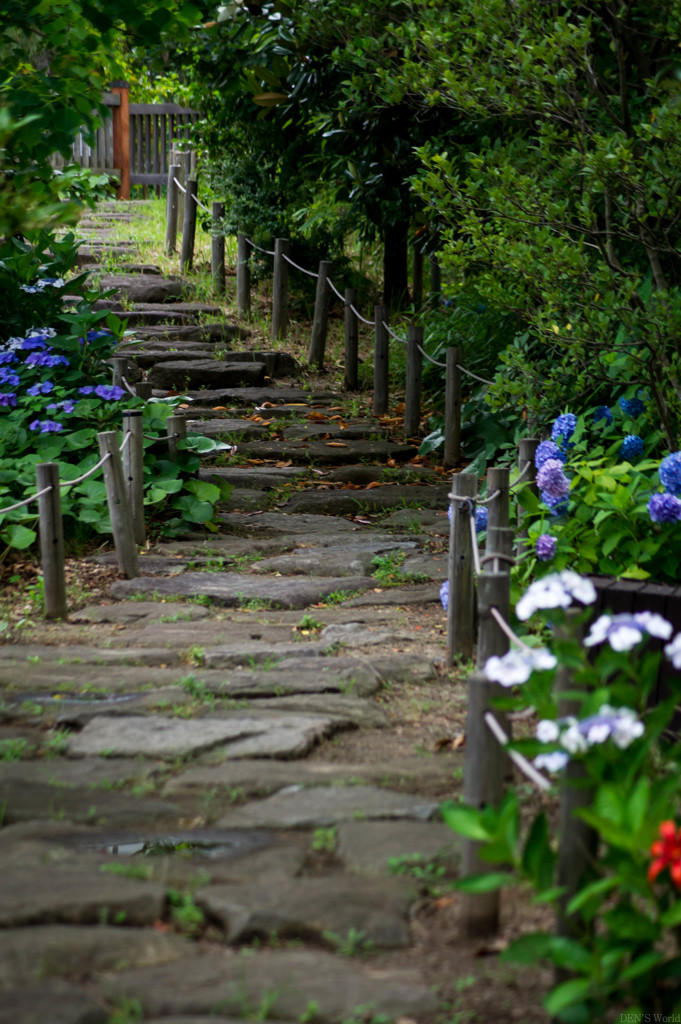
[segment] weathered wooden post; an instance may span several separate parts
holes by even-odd
[[[488,502],[487,507],[488,513],[487,530],[508,527],[509,523],[509,470],[505,467],[490,467],[487,471],[487,490]],[[492,550],[488,533],[486,548],[486,554]]]
[[[519,478],[522,477],[520,487],[527,488],[537,496],[535,456],[539,442],[538,438],[521,438],[518,443],[518,462]],[[517,534],[517,545],[519,553],[522,552],[528,536],[527,532],[519,528]],[[522,520],[523,514],[522,505],[518,501],[516,507],[518,525]]]
[[[178,224],[184,224],[185,210],[185,193],[181,190],[187,188],[187,180],[189,176],[189,166],[191,158],[190,154],[184,151],[177,149],[171,150],[171,164],[176,165],[179,169],[176,177],[182,188],[178,188],[177,196]]]
[[[250,318],[251,310],[250,283],[250,250],[245,233],[239,233],[237,237],[237,313],[244,319]]]
[[[388,308],[383,305],[377,305],[374,310],[375,325],[374,348],[374,396],[373,411],[376,416],[384,415],[388,412],[389,396],[389,335],[386,326],[388,322]]]
[[[181,270],[185,272],[192,269],[196,229],[197,211],[196,199],[198,194],[198,183],[196,179],[188,179],[184,218],[180,264]]]
[[[168,444],[169,458],[174,461],[177,457],[178,451],[177,441],[186,438],[187,430],[187,422],[185,414],[175,414],[168,417],[166,421],[166,425]]]
[[[420,423],[422,380],[422,355],[421,351],[424,331],[422,326],[410,325],[408,329],[404,425],[404,433],[405,439],[418,435]]]
[[[146,536],[144,514],[144,457],[143,434],[143,411],[139,410],[124,410],[123,415],[123,427],[124,439],[129,432],[130,436],[123,450],[123,465],[124,475],[128,488],[128,494],[133,525],[133,531],[136,543],[141,545],[145,543]]]
[[[45,614],[46,618],[67,618],[67,607],[64,568],[64,546],[59,477],[59,468],[57,463],[41,463],[36,466],[38,492],[48,487],[49,491],[38,498],[40,547],[43,574]]]
[[[225,267],[225,245],[224,228],[225,204],[221,202],[212,202],[211,266],[213,289],[214,295],[223,296],[226,290]]]
[[[461,373],[462,349],[458,347],[447,347],[446,352],[445,426],[444,467],[448,469],[455,468],[461,460],[461,432],[462,400]]]
[[[349,287],[345,291],[344,326],[345,332],[344,373],[344,388],[349,391],[356,391],[358,387],[358,321],[351,307],[357,305],[357,290]]]
[[[112,383],[114,387],[124,388],[125,386],[124,380],[128,370],[128,358],[119,356],[112,359]]]
[[[414,309],[417,313],[422,308],[423,300],[423,281],[424,259],[422,250],[416,245],[413,251],[413,268],[412,291],[412,298]]]
[[[135,390],[136,396],[146,401],[148,401],[152,396],[153,387],[151,382],[146,381],[142,382],[138,382],[135,386]]]
[[[319,369],[323,368],[328,327],[328,318],[330,302],[330,290],[327,283],[333,265],[331,261],[320,261],[319,266],[316,290],[313,322],[308,361],[310,365],[315,364]]]
[[[128,578],[139,577],[139,563],[122,462],[115,431],[97,433],[100,456],[109,456],[102,466],[107,493],[107,500],[119,569]]]
[[[289,252],[289,239],[275,238],[272,295],[272,340],[275,342],[286,337],[288,322],[288,264],[284,257]]]
[[[500,804],[503,792],[504,764],[504,750],[485,724],[485,713],[491,710],[492,702],[504,692],[500,685],[489,681],[482,671],[469,675],[463,798],[465,803],[477,809]],[[478,604],[479,628],[477,665],[481,670],[491,656],[504,656],[510,643],[491,614],[491,609],[495,607],[507,622],[510,615],[510,574],[506,573],[483,573],[478,578]],[[463,894],[461,919],[465,933],[470,936],[495,935],[499,926],[500,893],[496,891],[478,894]],[[479,843],[464,839],[462,853],[462,875],[484,873],[493,870],[493,866],[479,857]]]
[[[496,573],[509,571],[513,560],[513,552],[515,540],[515,530],[511,527],[488,526],[487,533],[486,554],[482,560],[486,571]],[[492,555],[499,556],[493,559]]]
[[[448,570],[449,594],[447,620],[447,658],[450,664],[455,658],[470,659],[473,655],[475,614],[474,565],[470,520],[472,503],[477,493],[477,475],[468,473],[459,473],[452,478],[452,490],[449,496],[451,507],[449,555]]]
[[[175,253],[176,248],[179,204],[179,196],[180,192],[176,182],[182,169],[178,163],[171,163],[168,171],[166,209],[166,238],[165,249],[167,257]]]

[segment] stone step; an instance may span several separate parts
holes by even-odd
[[[107,274],[102,275],[99,281],[99,286],[103,292],[111,289],[117,294],[122,295],[132,303],[161,303],[186,298],[188,294],[194,291],[194,286],[178,277],[173,278],[163,277],[159,279],[156,275],[142,274]]]
[[[246,442],[239,445],[239,452],[242,457],[278,461],[292,460],[299,464],[315,464],[320,466],[345,465],[354,461],[369,460],[384,464],[390,459],[395,461],[404,462],[416,455],[418,449],[414,446],[388,440],[382,441],[366,440],[340,441],[290,440],[284,441],[266,440],[255,442]]]
[[[248,387],[264,382],[266,368],[264,363],[256,362],[229,362],[222,360],[181,361],[173,360],[165,362],[156,363],[151,367],[148,378],[154,387],[169,390],[182,390],[205,382],[211,386],[236,387],[243,385]]]
[[[198,343],[222,342],[233,339],[245,339],[250,337],[250,332],[239,326],[222,322],[208,324],[167,326],[163,325],[149,325],[136,331],[137,337],[146,340],[148,348],[156,348],[162,350],[180,346],[183,342]]]

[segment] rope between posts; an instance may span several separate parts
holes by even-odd
[[[417,343],[417,347],[421,353],[423,357],[427,360],[432,364],[439,367],[446,369],[446,364],[438,361],[433,358],[425,351],[421,345]]]
[[[539,788],[544,791],[550,791],[551,783],[522,755],[516,751],[508,749],[509,739],[493,714],[488,710],[484,715],[485,723],[499,744],[505,748],[508,755],[515,765]]]
[[[407,344],[407,340],[400,337],[391,329],[388,323],[384,320],[381,320],[382,325],[391,336],[396,340],[406,345]]]
[[[532,464],[529,460],[525,465],[522,471],[518,477],[509,488],[512,493],[524,479],[532,467]]]
[[[486,499],[476,498],[476,503],[480,505],[486,505],[490,503],[502,494],[501,489],[497,489],[490,495]]]
[[[121,377],[124,387],[128,392],[128,393],[134,397],[137,397],[136,392],[130,385],[125,376]]]
[[[94,466],[80,477],[72,480],[64,481],[60,481],[60,488],[67,488],[82,482],[95,473],[106,461],[112,457],[112,452],[107,452]]]
[[[319,278],[319,273],[307,270],[293,261],[286,253],[282,253],[284,260],[297,270],[311,277],[315,278]]]
[[[525,651],[533,650],[523,641],[518,637],[508,624],[496,607],[489,608],[490,614],[507,638]]]
[[[52,490],[52,485],[49,485],[28,498],[21,501],[13,505],[0,509],[0,516],[4,514],[18,509],[31,503],[40,497]]]
[[[205,212],[212,215],[211,211],[202,203],[198,199],[197,195],[191,195],[197,205],[202,208]],[[182,192],[187,196],[187,189],[185,189],[175,176],[173,179],[175,183]]]
[[[119,448],[119,452],[123,452],[126,447],[130,441],[132,435],[132,431],[127,431],[121,444]]]
[[[351,304],[346,302],[345,297],[341,294],[332,281],[328,276],[327,279],[327,284],[339,299],[345,304],[351,306]]]
[[[254,249],[267,255],[274,256],[276,253],[272,250],[267,250],[259,246],[246,236],[244,236],[246,242]]]
[[[375,321],[368,320],[361,315],[352,303],[350,303],[349,306],[352,311],[357,318],[361,321],[367,325],[371,327],[375,327]]]
[[[467,370],[462,364],[458,363],[457,366],[464,374],[480,382],[492,386],[493,382],[476,374],[471,371]]]

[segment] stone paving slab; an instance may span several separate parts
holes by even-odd
[[[185,297],[188,292],[194,290],[192,285],[180,278],[170,278],[166,277],[157,279],[150,275],[120,274],[103,274],[99,281],[99,286],[102,291],[112,289],[134,303],[142,302],[156,304],[171,301]],[[122,242],[116,242],[116,248],[122,247]]]
[[[233,387],[240,385],[251,386],[265,380],[265,363],[231,362],[216,360],[176,361],[156,363],[152,368],[148,378],[154,387],[171,389],[176,388],[190,388],[204,382],[214,386]]]
[[[342,591],[361,590],[371,586],[376,582],[367,576],[329,577],[290,579],[266,579],[253,575],[246,576],[235,573],[222,573],[218,574],[189,572],[179,576],[166,579],[142,577],[116,581],[111,585],[110,592],[114,598],[128,598],[135,594],[145,595],[157,593],[161,596],[198,597],[209,597],[214,604],[224,607],[237,607],[251,600],[264,601],[279,607],[301,609],[321,601],[330,594]]]
[[[52,980],[28,987],[23,986],[6,991],[0,1001],[0,1024],[65,1024],[106,1024],[110,1019],[110,1006],[106,1007],[104,995],[89,992],[78,986],[59,980]]]
[[[355,532],[357,534],[368,532],[365,527],[353,523],[341,517],[286,513],[264,512],[257,515],[240,515],[236,513],[226,513],[219,516],[220,523],[223,530],[245,535],[270,537],[281,536],[292,538],[299,534],[309,539],[314,534],[329,534],[332,530],[334,534]]]
[[[136,331],[136,335],[146,341],[147,347],[156,346],[162,349],[187,344],[204,344],[215,343],[223,346],[227,343],[234,340],[244,340],[250,336],[250,332],[236,325],[221,322],[198,325],[149,325]],[[134,354],[135,347],[128,343],[129,353],[125,352],[126,343],[124,339],[119,347],[120,354]]]
[[[274,757],[283,758],[304,756],[322,737],[332,732],[337,726],[326,716],[250,711],[228,717],[213,716],[190,720],[155,716],[96,717],[90,720],[81,732],[70,737],[66,754],[71,757],[98,756],[117,757],[174,758],[197,754],[218,746],[224,748],[224,756],[229,758],[260,757]]]
[[[229,811],[215,823],[220,827],[278,828],[286,829],[327,827],[358,818],[375,819],[405,819],[428,820],[437,812],[437,804],[421,798],[371,786],[359,786],[347,787],[320,787],[309,789],[294,787],[259,801],[245,804]]]
[[[206,886],[197,891],[196,902],[222,927],[227,943],[245,942],[254,937],[269,938],[274,934],[282,938],[303,938],[312,942],[341,943],[351,932],[362,933],[365,940],[380,948],[392,948],[409,945],[408,910],[414,895],[412,888],[394,879],[368,881],[360,878],[297,878],[271,885],[266,876],[251,886]],[[276,899],[272,898],[272,889],[276,889]]]
[[[317,1004],[316,1019],[321,1024],[339,1024],[351,1017],[357,1007],[370,1004],[374,1015],[384,1014],[389,1017],[418,1019],[436,1010],[439,1002],[417,972],[402,968],[398,971],[382,970],[326,953],[303,950],[260,951],[245,957],[231,951],[210,952],[190,959],[180,972],[172,965],[121,972],[100,981],[100,989],[108,995],[139,999],[147,1016],[193,1015],[220,1012],[227,1015],[242,1014],[245,1008],[260,1008],[267,997],[269,1019],[280,1021],[299,1021],[313,1002]]]
[[[328,718],[340,727],[385,728],[389,724],[386,714],[374,703],[364,699],[343,694],[313,694],[307,693],[259,699],[252,706],[260,710],[278,710],[297,713],[317,714]]]
[[[74,823],[105,824],[111,827],[123,824],[130,826],[155,823],[174,822],[178,816],[178,808],[169,802],[150,798],[131,800],[128,793],[110,792],[100,788],[94,791],[85,786],[58,786],[37,782],[31,782],[24,778],[13,781],[0,782],[0,803],[4,809],[4,821],[5,825],[57,817]]]
[[[383,485],[375,488],[354,490],[340,490],[336,489],[324,491],[309,489],[299,492],[291,496],[284,507],[286,511],[295,513],[332,514],[337,515],[356,514],[359,508],[364,512],[374,513],[393,508],[400,503],[439,508],[446,506],[448,491],[447,487],[424,485]]]
[[[103,926],[95,928],[75,925],[45,925],[37,927],[7,929],[0,932],[0,994],[14,988],[25,988],[48,977],[76,978],[102,971],[127,969],[132,966],[141,968],[176,961],[192,952],[187,941],[175,935],[168,935],[145,929]]]
[[[296,402],[307,404],[318,404],[324,406],[331,406],[338,401],[338,396],[332,392],[310,392],[299,388],[272,382],[261,387],[204,389],[188,392],[193,400],[201,404],[230,404],[251,406],[270,402],[274,407],[287,403]],[[271,409],[267,408],[263,410],[269,416]]]
[[[202,467],[199,471],[199,479],[210,481],[215,480],[223,480],[237,487],[242,487],[257,490],[266,490],[278,488],[284,484],[292,482],[305,475],[308,471],[303,467],[238,467]]]
[[[459,858],[460,841],[444,823],[436,821],[347,821],[338,826],[335,853],[349,871],[373,877],[391,875],[389,860],[397,858],[421,857],[426,861],[438,858],[438,863],[449,866],[452,871]]]
[[[26,784],[41,783],[55,788],[74,787],[85,787],[92,795],[105,785],[112,786],[133,780],[140,781],[151,778],[157,770],[157,766],[137,759],[117,759],[108,764],[102,759],[90,759],[76,763],[60,758],[51,759],[0,762],[0,787],[7,783],[17,783]]]
[[[401,606],[405,605],[439,602],[439,594],[441,583],[420,584],[387,589],[379,593],[375,592],[353,598],[344,603],[349,608],[378,605],[387,606]]]
[[[130,648],[120,650],[105,648],[94,648],[83,645],[67,645],[63,646],[34,644],[0,646],[0,676],[2,680],[13,679],[12,673],[6,674],[6,669],[20,667],[24,672],[27,666],[31,666],[31,672],[42,661],[51,663],[63,668],[69,665],[85,664],[115,666],[121,664],[148,666],[180,663],[179,653],[170,649]]]
[[[267,428],[248,419],[224,418],[225,419],[212,418],[201,420],[187,420],[187,427],[188,431],[200,432],[206,436],[213,438],[223,437],[227,435],[239,435],[239,444],[244,440],[250,440],[267,436]]]
[[[350,543],[344,546],[338,537],[334,547],[312,547],[301,549],[273,558],[263,559],[252,567],[256,573],[280,573],[284,575],[306,575],[310,576],[370,574],[373,570],[373,561],[377,555],[395,550],[410,551],[417,547],[416,542],[394,542],[386,541]]]
[[[192,603],[173,603],[172,608],[160,602],[128,601],[119,603],[87,606],[69,614],[69,622],[129,624],[144,621],[157,621],[163,617],[170,615],[180,621],[195,621],[207,618],[211,614],[208,608]]]
[[[241,456],[250,456],[266,460],[271,459],[277,461],[291,459],[301,462],[308,462],[323,466],[344,464],[365,459],[385,463],[389,458],[398,461],[406,461],[417,454],[417,448],[400,442],[359,440],[351,441],[310,441],[289,440],[285,441],[261,441],[257,443],[243,443],[240,447]]]

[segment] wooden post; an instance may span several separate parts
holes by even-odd
[[[153,387],[151,382],[138,382],[135,386],[135,390],[136,396],[146,401],[152,397],[152,393]]]
[[[225,204],[221,202],[212,202],[212,228],[211,251],[211,263],[214,295],[223,296],[226,290],[225,271],[225,243],[223,222],[225,214]]]
[[[187,430],[186,425],[186,417],[184,414],[170,415],[166,421],[167,434],[168,442],[169,458],[174,461],[177,457],[178,450],[177,443],[178,440],[186,437]]]
[[[43,575],[45,616],[52,619],[67,617],[67,609],[64,567],[64,548],[59,479],[59,468],[57,463],[41,463],[36,466],[38,492],[49,486],[50,491],[38,499],[40,545]]]
[[[330,301],[330,290],[326,281],[331,274],[332,262],[328,261],[320,261],[317,282],[313,323],[308,361],[311,365],[316,364],[319,369],[323,369],[328,325],[328,317]]]
[[[474,585],[474,566],[470,525],[470,507],[468,502],[456,499],[473,499],[477,493],[477,474],[461,473],[452,478],[452,490],[449,497],[452,507],[448,569],[449,591],[447,630],[448,639],[447,660],[451,664],[456,657],[471,659],[474,647],[475,598]]]
[[[173,163],[169,166],[167,184],[166,219],[166,242],[165,249],[167,257],[171,255],[176,251],[179,199],[178,201],[179,191],[175,178],[179,179],[180,169],[180,164]]]
[[[130,200],[130,138],[129,115],[129,83],[125,81],[114,81],[110,87],[111,92],[120,95],[120,105],[112,108],[113,118],[113,166],[120,170],[121,175],[120,184],[117,190],[117,200]]]
[[[488,806],[499,806],[503,795],[504,755],[503,749],[488,729],[484,717],[495,699],[504,692],[498,683],[491,683],[481,671],[469,676],[463,796],[465,803],[478,809]],[[481,669],[489,657],[506,653],[508,649],[508,640],[490,613],[490,608],[496,607],[507,620],[510,614],[510,575],[506,573],[486,573],[478,577],[479,614],[478,665]],[[500,892],[496,890],[488,893],[462,895],[461,920],[465,934],[472,937],[496,934],[499,926]],[[484,873],[493,870],[493,866],[479,857],[479,843],[464,839],[462,850],[462,875]]]
[[[113,385],[120,388],[125,388],[124,379],[128,369],[128,361],[127,357],[114,357],[112,360],[113,368],[112,381]]]
[[[286,337],[288,322],[288,264],[284,257],[289,252],[289,239],[275,238],[272,296],[272,340],[275,342]]]
[[[143,410],[124,410],[123,415],[123,428],[124,438],[130,431],[130,437],[123,450],[123,464],[124,476],[127,483],[134,537],[137,544],[144,545],[146,538],[144,512],[144,457],[143,434]]]
[[[374,398],[373,411],[376,416],[384,415],[388,412],[389,394],[389,338],[388,331],[384,325],[388,323],[388,308],[383,305],[379,305],[374,308],[375,330],[374,353]]]
[[[139,577],[139,565],[124,473],[116,431],[97,433],[100,455],[111,455],[103,464],[103,473],[106,486],[108,506],[119,569],[128,578]]]
[[[412,325],[408,327],[407,348],[406,379],[404,425],[404,433],[405,439],[419,435],[421,402],[422,378],[422,355],[421,350],[423,339],[423,327]]]
[[[179,168],[176,176],[183,189],[187,187],[189,154],[175,148],[171,153],[171,163]],[[178,186],[177,199],[178,223],[183,225],[185,214],[185,194]]]
[[[460,367],[462,359],[462,349],[458,347],[447,347],[446,353],[445,427],[444,467],[448,469],[455,468],[461,460],[461,427],[462,407],[461,386],[462,376]]]
[[[184,218],[180,264],[182,272],[192,270],[196,228],[197,210],[196,199],[198,192],[198,183],[196,179],[190,179],[187,183],[187,189]]]
[[[245,235],[240,233],[237,237],[237,311],[240,316],[246,319],[250,319],[251,309],[250,286],[250,249]]]
[[[422,250],[415,245],[413,252],[413,271],[412,292],[414,309],[417,313],[422,308],[423,298],[423,281],[424,259]]]
[[[436,255],[432,255],[429,260],[430,268],[430,304],[435,307],[439,306],[441,298],[441,268]]]
[[[344,386],[347,391],[358,391],[358,321],[350,306],[357,306],[357,290],[353,288],[345,288],[345,302],[344,323],[345,333]]]
[[[515,539],[515,530],[511,527],[488,526],[486,552],[484,560],[485,572],[509,572],[511,567],[510,560],[513,556],[513,550]],[[497,559],[490,559],[491,554],[503,556]]]
[[[488,497],[499,491],[498,496],[489,501],[487,506],[488,514],[487,529],[504,528],[509,526],[509,469],[504,467],[490,467],[487,472],[487,493]],[[486,546],[486,553],[492,551],[488,534]]]

